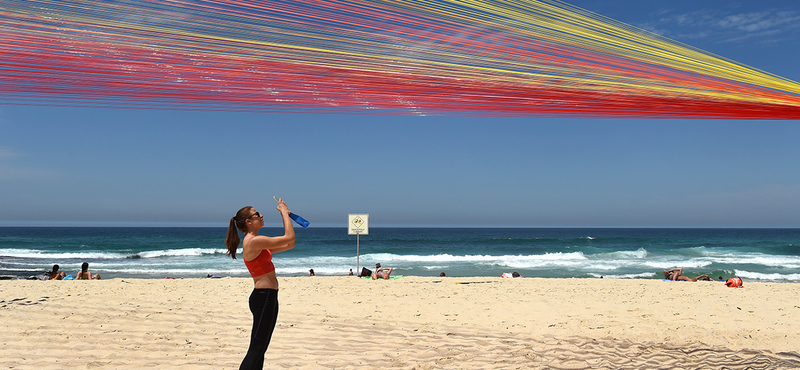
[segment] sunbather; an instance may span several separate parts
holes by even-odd
[[[62,280],[66,275],[66,273],[62,271],[63,272],[59,272],[59,265],[55,264],[53,267],[51,272],[49,272],[49,280]]]
[[[100,273],[92,275],[88,270],[88,266],[89,266],[88,262],[84,262],[82,265],[81,273],[80,271],[77,275],[76,280],[84,279],[85,280],[100,280],[101,278],[99,274]]]
[[[389,280],[391,272],[393,271],[393,268],[389,267],[390,268],[382,268],[380,264],[381,263],[377,263],[375,267],[376,270],[373,272],[372,276],[372,280],[382,279],[387,280]]]
[[[699,280],[703,280],[710,281],[711,279],[709,276],[704,274],[694,278],[690,278],[681,274],[683,274],[683,268],[677,268],[670,270],[663,270],[665,280],[680,281],[690,281],[695,282]]]

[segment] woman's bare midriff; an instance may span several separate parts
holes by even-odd
[[[278,283],[275,271],[273,271],[266,274],[258,276],[253,278],[255,284],[254,289],[278,289]]]

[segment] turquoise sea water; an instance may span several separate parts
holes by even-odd
[[[735,276],[751,281],[800,282],[800,229],[588,229],[556,228],[552,229],[430,228],[370,228],[370,234],[360,237],[359,259],[356,254],[357,240],[343,228],[313,228],[297,230],[297,246],[292,250],[276,254],[274,260],[279,276],[304,276],[313,268],[317,275],[345,275],[358,266],[372,268],[376,262],[396,268],[395,274],[422,276],[438,276],[441,271],[450,276],[499,276],[503,273],[516,271],[526,277],[589,277],[651,279],[661,278],[662,269],[683,267],[686,275],[710,274],[715,278]],[[74,274],[83,262],[89,262],[91,271],[107,278],[135,277],[142,278],[228,276],[242,277],[249,276],[241,259],[234,260],[224,255],[225,228],[164,228],[2,227],[0,231],[0,276],[23,278],[38,275],[58,263],[65,272]],[[283,230],[264,228],[261,234],[276,235]]]

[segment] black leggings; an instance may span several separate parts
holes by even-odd
[[[251,335],[250,345],[246,355],[240,366],[239,370],[263,369],[264,356],[270,342],[271,337],[275,327],[278,313],[278,290],[274,289],[254,289],[249,299],[249,306],[253,316],[253,325]]]

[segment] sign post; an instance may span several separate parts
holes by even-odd
[[[368,222],[369,214],[348,214],[348,235],[357,235],[357,272],[358,276],[361,276],[360,265],[360,235],[368,235]]]

